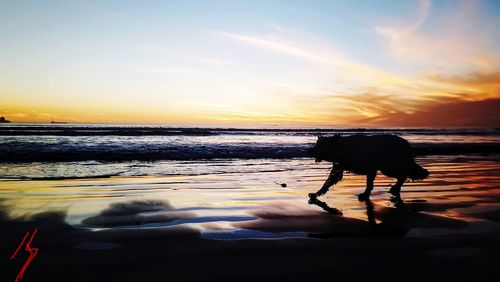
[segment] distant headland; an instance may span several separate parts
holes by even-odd
[[[4,116],[1,116],[0,119],[0,123],[10,123],[9,119],[8,121]]]

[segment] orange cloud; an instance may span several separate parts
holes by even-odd
[[[451,101],[434,104],[423,107],[419,110],[410,114],[402,112],[388,113],[375,118],[358,119],[356,123],[374,126],[418,127],[473,127],[496,128],[500,127],[500,99],[490,99],[481,101]]]
[[[450,85],[462,90],[460,94],[463,99],[470,100],[478,100],[498,98],[500,97],[500,72],[492,72],[490,73],[473,73],[462,75],[447,76],[440,74],[429,75],[428,78],[432,80]]]

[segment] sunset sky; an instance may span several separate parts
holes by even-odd
[[[179,125],[216,125],[373,126],[500,127],[500,1],[316,1],[231,0],[223,1],[0,1],[0,114],[13,121],[32,122],[62,121],[85,123],[143,123]]]

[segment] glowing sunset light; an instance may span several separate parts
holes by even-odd
[[[240,125],[323,126],[433,126],[500,127],[500,39],[497,28],[500,24],[500,3],[496,1],[370,1],[353,3],[341,1],[225,1],[156,1],[145,3],[133,2],[42,1],[24,2],[13,1],[0,3],[0,114],[15,122],[49,122],[54,120],[81,123],[123,123],[236,126]]]

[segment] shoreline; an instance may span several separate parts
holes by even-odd
[[[268,166],[276,168],[276,162],[266,162],[242,171],[216,174],[163,176],[148,176],[0,182],[0,230],[2,238],[0,263],[5,266],[0,278],[8,281],[14,278],[23,261],[7,259],[25,233],[38,227],[38,232],[31,246],[40,250],[25,274],[26,279],[49,279],[56,281],[157,281],[159,276],[167,280],[190,281],[248,281],[276,279],[302,281],[331,275],[331,277],[355,280],[379,279],[394,281],[403,279],[413,281],[446,279],[484,281],[497,281],[500,275],[497,265],[500,257],[500,180],[497,173],[500,164],[496,161],[479,157],[467,160],[445,156],[419,159],[420,164],[431,171],[431,177],[424,181],[405,183],[402,191],[403,203],[391,201],[388,189],[394,180],[378,175],[371,202],[359,202],[356,196],[364,187],[365,177],[349,174],[325,196],[318,198],[319,202],[308,203],[307,194],[319,188],[328,174],[328,164],[316,164],[309,160],[283,161],[283,170],[265,171]],[[241,166],[240,162],[228,163],[223,161],[216,166]],[[335,210],[342,210],[343,216],[335,215]]]

